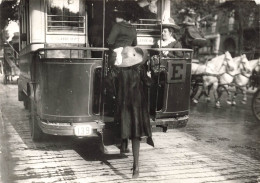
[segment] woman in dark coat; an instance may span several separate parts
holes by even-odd
[[[108,75],[105,81],[108,94],[106,98],[107,103],[111,104],[114,103],[114,98],[116,98],[117,92],[117,75],[119,71],[119,69],[114,66],[115,58],[116,60],[116,54],[114,50],[120,47],[131,46],[135,46],[137,43],[137,34],[136,29],[135,27],[131,25],[130,20],[132,17],[129,13],[120,9],[114,9],[113,14],[113,15],[115,19],[115,23],[114,23],[107,39],[107,44],[110,49],[108,67],[108,71],[109,69]],[[122,147],[122,152],[127,152],[127,140],[122,143],[123,149]],[[109,106],[107,110],[111,112],[112,114],[114,110],[113,106]]]
[[[131,17],[124,11],[120,11],[116,9],[115,8],[114,13],[116,23],[113,26],[108,37],[107,42],[109,46],[109,47],[113,53],[111,58],[112,62],[116,61],[115,60],[116,54],[112,51],[115,49],[121,47],[132,46],[136,46],[137,42],[137,34],[136,29],[135,27],[131,25],[130,20]],[[110,64],[114,65],[114,63],[113,63]]]
[[[133,178],[139,177],[139,157],[140,141],[142,137],[148,137],[146,142],[150,145],[154,146],[153,142],[152,137],[148,107],[147,96],[145,92],[145,88],[151,86],[152,82],[151,78],[147,74],[146,70],[142,64],[144,54],[141,48],[133,47],[127,47],[123,49],[122,54],[123,60],[121,64],[116,66],[120,67],[120,71],[118,75],[119,80],[118,80],[117,115],[116,120],[121,122],[121,139],[132,139],[132,148],[134,160],[133,167]]]

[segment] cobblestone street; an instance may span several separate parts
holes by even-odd
[[[130,153],[124,156],[116,155],[104,155],[99,150],[95,139],[88,140],[49,136],[44,142],[38,143],[31,142],[28,120],[29,116],[29,112],[24,109],[22,102],[18,102],[17,97],[17,85],[4,85],[0,84],[0,155],[1,170],[0,174],[1,182],[5,183],[52,182],[80,182],[84,183],[101,182],[133,182],[186,183],[202,183],[216,182],[241,183],[248,182],[253,183],[260,182],[260,161],[244,154],[236,152],[231,149],[220,148],[211,143],[203,141],[181,129],[168,130],[167,133],[157,132],[153,133],[155,144],[155,149],[143,143],[141,144],[140,161],[140,177],[137,179],[131,179],[132,154]],[[191,116],[188,126],[195,123]]]

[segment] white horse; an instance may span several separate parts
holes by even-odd
[[[234,80],[233,82],[235,86],[235,91],[233,97],[229,96],[229,98],[227,102],[229,104],[236,105],[235,99],[240,89],[241,92],[242,91],[243,96],[242,103],[245,104],[246,104],[247,100],[247,87],[249,83],[251,75],[252,75],[254,69],[255,70],[258,72],[259,72],[260,68],[260,58],[258,59],[248,61],[245,55],[241,60],[242,64],[243,63],[242,67],[238,68],[240,69],[240,73],[234,76]]]
[[[234,69],[235,64],[231,55],[229,52],[225,52],[225,54],[216,57],[206,63],[207,64],[201,65],[197,65],[192,68],[192,72],[198,74],[203,74],[203,88],[206,95],[209,99],[209,85],[213,87],[214,96],[216,103],[216,107],[218,108],[220,107],[219,96],[217,90],[219,83],[221,84],[228,83],[232,82],[233,78],[234,77],[231,77],[229,73],[233,71]],[[198,99],[193,99],[196,100]]]

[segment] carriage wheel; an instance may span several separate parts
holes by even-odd
[[[38,142],[42,140],[43,139],[43,135],[44,135],[38,123],[37,112],[36,112],[37,110],[36,105],[33,99],[30,99],[31,107],[31,114],[29,122],[30,129],[31,135],[32,140],[36,142]]]
[[[254,95],[252,101],[252,110],[254,115],[259,122],[260,120],[260,89],[258,89]]]

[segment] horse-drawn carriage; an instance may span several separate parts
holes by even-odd
[[[260,63],[259,59],[248,60],[246,54],[232,58],[230,54],[228,54],[229,56],[224,58],[227,59],[227,57],[229,61],[225,63],[222,57],[218,56],[207,62],[203,64],[192,63],[192,70],[193,78],[196,76],[202,76],[199,79],[195,78],[195,81],[192,81],[194,90],[194,92],[198,92],[194,89],[201,87],[200,93],[202,90],[208,98],[209,96],[209,91],[211,87],[213,87],[214,95],[216,102],[216,107],[219,108],[220,106],[220,98],[223,92],[223,91],[227,91],[228,97],[227,104],[237,105],[235,100],[238,93],[242,92],[243,96],[242,103],[245,104],[247,100],[247,90],[250,83],[250,79],[252,76],[253,72],[259,69]],[[197,101],[201,95],[199,94],[193,94],[192,96],[194,101],[197,102]],[[253,82],[255,83],[260,82],[255,79]],[[221,61],[223,64],[220,65]],[[213,72],[209,71],[212,70]]]

